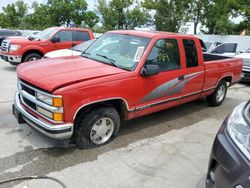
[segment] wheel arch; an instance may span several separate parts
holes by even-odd
[[[118,112],[121,117],[121,119],[125,119],[127,117],[127,113],[130,111],[129,108],[128,104],[126,100],[122,98],[109,98],[111,99],[107,99],[95,101],[87,104],[85,104],[79,107],[76,111],[73,117],[74,122],[80,114],[89,112],[90,111],[93,109],[98,107],[101,106],[103,107],[110,106],[114,107]]]
[[[24,59],[28,54],[33,53],[39,54],[42,58],[44,54],[42,51],[41,51],[37,49],[29,49],[31,50],[27,50],[23,55],[22,57],[22,61],[23,63]]]
[[[224,80],[229,83],[229,86],[232,82],[232,78],[233,79],[232,75],[226,75],[222,77],[218,80],[218,81],[216,85],[216,87],[217,87],[219,83],[223,80]]]

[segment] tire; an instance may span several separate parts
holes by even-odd
[[[225,80],[221,80],[215,90],[211,95],[207,96],[207,100],[210,106],[218,106],[222,104],[226,96],[227,90],[227,84]]]
[[[34,61],[42,58],[42,56],[36,53],[29,53],[31,54],[27,54],[24,58],[24,61],[22,62]]]
[[[92,148],[106,144],[112,141],[117,135],[119,131],[120,127],[120,117],[118,113],[115,108],[111,107],[103,107],[98,109],[94,109],[89,112],[80,114],[78,117],[74,126],[75,127],[74,132],[73,139],[77,146],[81,149],[87,149]],[[101,140],[99,136],[99,135],[102,135]]]

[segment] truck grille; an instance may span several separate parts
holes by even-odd
[[[7,40],[3,40],[1,46],[1,50],[4,51],[8,52],[9,50],[9,41]]]
[[[61,123],[63,122],[61,121],[56,121],[52,120],[50,114],[54,113],[52,112],[57,112],[62,113],[63,111],[63,107],[55,107],[37,99],[37,95],[38,91],[40,94],[42,93],[47,95],[53,97],[52,95],[44,91],[33,86],[28,83],[18,79],[17,84],[18,93],[20,98],[21,102],[33,112],[52,122],[56,124]],[[48,112],[47,114],[49,114],[47,116],[41,113],[41,108]]]

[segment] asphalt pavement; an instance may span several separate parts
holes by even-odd
[[[210,152],[215,135],[224,119],[231,111],[234,107],[242,102],[249,100],[250,92],[250,84],[244,83],[239,83],[229,89],[227,96],[223,104],[218,107],[208,107],[205,98],[130,121],[125,123],[122,127],[119,135],[112,143],[95,149],[81,150],[73,146],[66,148],[59,148],[58,144],[42,135],[25,124],[19,126],[11,111],[11,107],[16,87],[16,68],[9,64],[0,60],[0,177],[0,181],[20,176],[37,175],[47,175],[58,178],[65,183],[68,188],[83,188],[87,187],[96,188],[117,188],[151,187],[174,188],[204,188],[206,171]],[[38,188],[42,187],[51,188],[61,187],[51,180],[33,180],[31,181],[14,182],[10,184],[0,185],[0,187],[23,187]]]

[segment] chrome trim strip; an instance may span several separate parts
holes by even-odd
[[[20,92],[21,96],[29,100],[39,106],[47,110],[52,112],[56,112],[63,113],[63,107],[58,108],[56,107],[50,106],[45,103],[42,102],[36,99],[36,98],[25,91],[21,89],[19,92]]]
[[[149,108],[156,105],[161,105],[159,104],[169,102],[183,98],[181,97],[174,97],[176,98],[172,98],[165,100],[160,101],[153,103],[149,104],[139,107],[135,108],[135,111],[142,110],[146,108]]]
[[[213,87],[209,88],[202,90],[202,92],[206,92],[212,90],[213,90],[217,87]]]
[[[52,119],[51,119],[48,117],[44,115],[33,109],[27,104],[25,102],[23,99],[23,98],[20,94],[21,102],[27,106],[27,108],[28,106],[30,110],[35,113],[39,115],[50,122],[54,123],[55,124],[59,124],[64,122],[62,121],[55,121]]]
[[[202,92],[203,91],[199,91],[197,92],[193,92],[182,96],[181,98],[192,97],[190,96],[201,94]]]
[[[58,95],[53,95],[40,90],[33,87],[29,85],[28,85],[20,80],[18,78],[18,82],[19,82],[27,87],[29,87],[29,88],[34,90],[35,91],[48,96],[51,97],[62,98],[62,96]]]
[[[73,119],[75,119],[78,112],[83,108],[89,105],[94,104],[99,102],[103,102],[111,100],[119,99],[123,101],[124,102],[125,102],[128,112],[131,112],[135,110],[133,109],[129,109],[129,106],[127,101],[125,101],[127,100],[121,97],[112,97],[114,98],[109,98],[100,100],[92,101],[94,102],[87,103],[79,107],[75,113],[73,117]]]
[[[25,110],[25,108],[21,105],[18,92],[17,91],[15,95],[14,102],[15,106],[22,115],[25,120],[30,126],[36,129],[49,137],[57,139],[67,139],[73,136],[73,123],[68,123],[57,125],[50,124],[42,120],[35,117]]]

